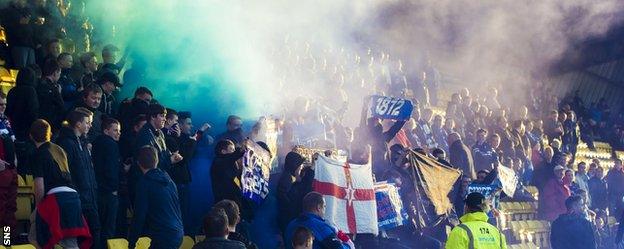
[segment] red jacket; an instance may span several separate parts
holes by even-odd
[[[565,200],[572,194],[568,187],[564,185],[562,181],[558,181],[556,178],[551,178],[545,185],[542,192],[539,197],[539,210],[540,218],[545,220],[554,221],[559,215],[567,212],[567,209],[565,205]]]

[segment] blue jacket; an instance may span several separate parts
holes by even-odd
[[[117,142],[107,135],[101,135],[93,142],[92,155],[93,161],[99,193],[106,194],[111,194],[111,193],[119,190],[119,179],[121,167],[121,158],[119,148]]]
[[[90,154],[87,147],[87,143],[83,137],[80,138],[76,136],[73,130],[66,127],[63,127],[60,133],[57,143],[67,154],[67,156],[71,177],[76,189],[80,196],[81,205],[83,209],[93,209],[97,210],[97,184]]]
[[[313,249],[343,249],[349,249],[349,246],[341,242],[337,237],[337,230],[319,216],[311,213],[305,213],[290,222],[286,229],[285,236],[285,243],[286,249],[292,249],[292,238],[296,229],[299,227],[305,227],[313,233],[314,236]]]
[[[139,237],[144,235],[151,238],[151,248],[157,248],[178,249],[182,241],[184,235],[178,196],[175,185],[167,173],[160,169],[152,169],[145,173],[139,180],[136,186],[136,191],[134,209],[134,214],[128,238],[132,249]]]

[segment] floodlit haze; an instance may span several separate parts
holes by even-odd
[[[473,86],[496,85],[514,85],[531,80],[574,43],[589,37],[603,35],[613,24],[621,21],[624,1],[612,0],[593,1],[589,0],[517,1],[432,0],[426,1],[379,0],[263,1],[137,0],[90,1],[87,11],[103,34],[111,36],[114,25],[115,32],[111,42],[122,48],[130,46],[134,52],[133,57],[142,56],[148,63],[149,81],[143,84],[152,87],[158,99],[177,109],[191,110],[198,116],[217,118],[211,120],[221,124],[228,113],[236,113],[251,118],[264,114],[281,112],[285,106],[291,105],[295,97],[302,94],[312,97],[334,95],[335,88],[326,86],[325,82],[336,81],[336,75],[328,73],[322,83],[290,68],[300,63],[308,63],[316,68],[321,67],[324,61],[334,62],[330,66],[340,65],[342,60],[360,60],[359,69],[367,67],[372,55],[374,64],[380,63],[380,51],[391,53],[390,60],[386,65],[393,68],[393,60],[402,59],[408,66],[408,81],[414,81],[419,67],[429,58],[451,81]],[[349,118],[357,118],[360,98],[369,92],[362,91],[359,76],[343,75],[347,81],[344,87],[350,98]],[[302,55],[294,61],[286,60],[287,54]],[[370,56],[365,53],[369,47],[374,49]],[[127,95],[135,89],[125,89]]]

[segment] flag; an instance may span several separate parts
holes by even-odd
[[[323,156],[319,156],[315,163],[315,175],[313,183],[313,190],[323,194],[326,204],[325,219],[336,226],[340,230],[344,231],[350,234],[366,233],[378,235],[377,204],[376,206],[374,187],[370,163],[365,165],[361,165],[351,164]]]
[[[375,185],[375,194],[377,206],[378,226],[380,229],[389,230],[405,224],[409,217],[403,206],[402,200],[399,195],[398,190],[394,184],[385,182],[377,182]]]
[[[242,184],[241,189],[243,196],[258,205],[262,203],[268,194],[269,188],[270,166],[269,167],[270,157],[266,151],[261,147],[254,143],[250,143],[249,148],[242,157],[242,173],[241,180]]]
[[[372,117],[376,117],[382,119],[407,120],[411,117],[411,114],[413,109],[413,105],[410,100],[391,97],[386,96],[372,95],[371,98],[369,109]]]
[[[518,183],[518,178],[514,170],[505,166],[499,164],[498,169],[498,177],[501,183],[503,192],[508,196],[513,197]]]
[[[459,170],[445,166],[426,156],[413,151],[410,151],[407,155],[411,166],[409,169],[414,185],[416,199],[411,203],[415,205],[415,219],[418,227],[429,227],[434,226],[439,223],[452,208],[453,206],[448,197],[448,195],[452,189],[455,183],[462,173]]]

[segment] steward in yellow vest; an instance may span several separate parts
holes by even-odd
[[[466,214],[460,218],[461,224],[453,228],[448,238],[445,248],[448,249],[507,249],[506,242],[504,235],[494,226],[488,223],[488,217],[484,210],[487,210],[487,203],[485,203],[485,197],[479,193],[473,192],[468,195],[464,201],[465,205]]]

